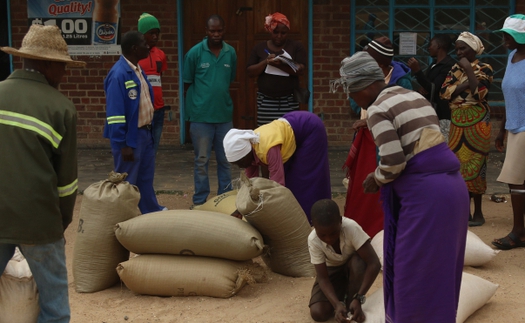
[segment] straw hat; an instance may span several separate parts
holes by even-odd
[[[1,50],[11,55],[38,60],[65,62],[70,67],[85,67],[86,63],[82,61],[78,61],[72,60],[68,53],[67,45],[61,34],[60,29],[54,25],[47,26],[41,25],[32,25],[23,39],[21,48],[19,50],[9,47],[0,47]]]

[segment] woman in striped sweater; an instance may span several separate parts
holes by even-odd
[[[458,303],[465,248],[467,225],[465,214],[469,208],[468,191],[459,171],[459,161],[448,147],[440,130],[437,116],[431,104],[419,93],[396,86],[385,86],[383,72],[371,56],[363,51],[343,60],[340,72],[342,77],[332,83],[334,89],[341,85],[353,100],[368,112],[368,125],[379,151],[380,162],[375,171],[369,174],[363,183],[364,191],[373,193],[381,189],[381,197],[384,208],[384,291],[386,315],[386,322],[454,322]]]

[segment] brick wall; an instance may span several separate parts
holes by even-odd
[[[313,79],[314,93],[314,112],[322,115],[327,129],[330,146],[343,146],[349,148],[353,134],[351,126],[355,117],[351,111],[346,95],[340,90],[336,93],[329,93],[329,81],[338,78],[341,60],[350,54],[350,1],[344,0],[329,0],[325,1],[314,1],[313,45],[314,67]]]
[[[77,131],[79,147],[107,147],[110,143],[102,136],[105,117],[105,97],[103,87],[103,81],[113,64],[118,60],[119,56],[79,56],[74,58],[88,62],[86,68],[69,68],[59,90],[74,102],[78,113],[78,124]],[[179,144],[178,82],[178,74],[177,63],[178,59],[177,36],[177,1],[156,1],[155,6],[143,1],[131,0],[129,1],[121,1],[121,32],[124,33],[132,29],[136,30],[137,20],[141,13],[148,12],[156,16],[161,24],[161,37],[158,46],[165,51],[168,61],[168,69],[163,76],[163,88],[166,104],[172,106],[174,120],[164,123],[163,144],[168,145]],[[11,11],[13,47],[19,48],[23,37],[27,31],[27,1],[11,1]],[[22,64],[20,59],[14,58],[15,68],[21,68]]]
[[[314,90],[313,100],[315,113],[319,114],[324,118],[330,146],[349,147],[354,132],[350,130],[355,117],[351,111],[345,94],[341,91],[334,94],[329,92],[329,81],[338,77],[339,62],[349,54],[350,10],[350,0],[314,0],[313,44],[314,66],[313,80]],[[75,58],[88,62],[86,69],[69,69],[60,87],[61,91],[75,103],[78,113],[78,131],[79,147],[106,147],[110,144],[102,136],[105,114],[105,98],[103,88],[103,81],[109,70],[118,58],[117,56],[101,56],[93,57],[84,56]],[[161,38],[158,46],[165,51],[168,58],[168,70],[163,76],[163,88],[166,104],[172,107],[173,120],[165,122],[161,146],[179,145],[179,114],[177,20],[176,1],[151,0],[151,5],[144,1],[127,0],[121,2],[121,33],[136,28],[137,20],[141,12],[149,12],[159,19],[161,27]],[[11,1],[12,38],[14,47],[19,49],[23,37],[27,30],[27,1]],[[516,0],[516,11],[525,14],[525,0]],[[21,59],[14,59],[16,69],[21,67]],[[494,122],[494,131],[498,130],[499,122]]]

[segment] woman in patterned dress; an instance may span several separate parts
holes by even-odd
[[[442,86],[440,95],[442,99],[448,100],[451,111],[451,124],[448,145],[458,158],[461,164],[461,173],[467,185],[470,196],[474,201],[474,213],[469,215],[469,226],[481,226],[485,221],[482,211],[482,195],[486,190],[486,177],[487,161],[490,145],[491,134],[490,113],[490,108],[487,101],[488,92],[493,79],[493,70],[490,65],[479,61],[476,57],[483,52],[484,46],[478,37],[468,32],[462,32],[456,41],[455,46],[458,61],[449,72]]]

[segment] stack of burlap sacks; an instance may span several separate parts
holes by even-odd
[[[284,275],[297,277],[314,276],[314,269],[310,262],[307,244],[307,238],[311,230],[305,215],[292,193],[286,188],[270,180],[260,178],[250,179],[243,177],[239,190],[226,193],[193,210],[174,210],[155,212],[139,216],[137,205],[140,196],[136,188],[115,175],[115,178],[93,184],[85,190],[80,213],[79,227],[75,244],[73,267],[74,284],[77,292],[94,292],[108,288],[122,280],[129,289],[140,294],[164,296],[208,296],[225,298],[233,296],[246,284],[264,279],[264,270],[251,259],[260,256],[271,270]],[[236,208],[245,216],[246,222],[230,216]],[[130,252],[136,255],[130,258]]]
[[[471,315],[486,304],[495,293],[499,285],[495,284],[480,277],[464,272],[463,273],[459,301],[456,319],[456,323],[463,323]],[[477,235],[468,230],[466,245],[464,266],[478,267],[488,262],[498,254],[500,250],[494,250],[483,242]],[[385,316],[383,292],[382,287],[375,291],[367,298],[367,302],[363,305],[363,309],[367,317],[366,323],[385,323]],[[383,231],[380,231],[377,235],[373,237],[371,243],[379,258],[381,265],[383,265]]]
[[[78,223],[73,262],[73,273],[77,292],[96,292],[110,287],[122,280],[132,291],[142,294],[169,296],[196,296],[231,297],[247,283],[264,279],[264,272],[250,260],[260,255],[267,266],[276,273],[296,277],[310,277],[316,275],[309,259],[307,238],[311,230],[304,213],[290,191],[277,183],[263,178],[248,179],[243,175],[240,189],[215,197],[196,210],[178,210],[158,212],[139,216],[138,205],[140,195],[136,187],[124,181],[126,174],[111,173],[109,179],[95,183],[85,190]],[[37,288],[25,259],[18,250],[0,279],[0,322],[35,322],[39,312]],[[498,285],[464,272],[456,323],[462,323],[493,296]],[[489,247],[477,236],[468,231],[464,266],[480,266],[491,260],[499,252]],[[363,307],[369,323],[384,323],[385,319],[382,287],[369,296]],[[382,263],[383,245],[383,231],[372,238],[372,244]],[[230,216],[237,208],[247,221],[241,221]],[[130,251],[141,256],[129,258]]]
[[[114,225],[119,221],[123,221],[139,215],[137,207],[140,195],[137,188],[124,181],[126,174],[120,174],[112,172],[107,180],[101,181],[90,186],[84,193],[86,203],[81,206],[81,214],[77,229],[77,239],[75,243],[73,274],[77,276],[76,286],[79,291],[92,292],[104,289],[113,285],[119,280],[115,268],[118,263],[129,258],[129,252],[122,247],[115,238],[114,231]],[[39,311],[38,298],[38,291],[27,262],[21,254],[15,254],[1,278],[0,303],[0,322],[19,323],[31,323],[36,322]]]

